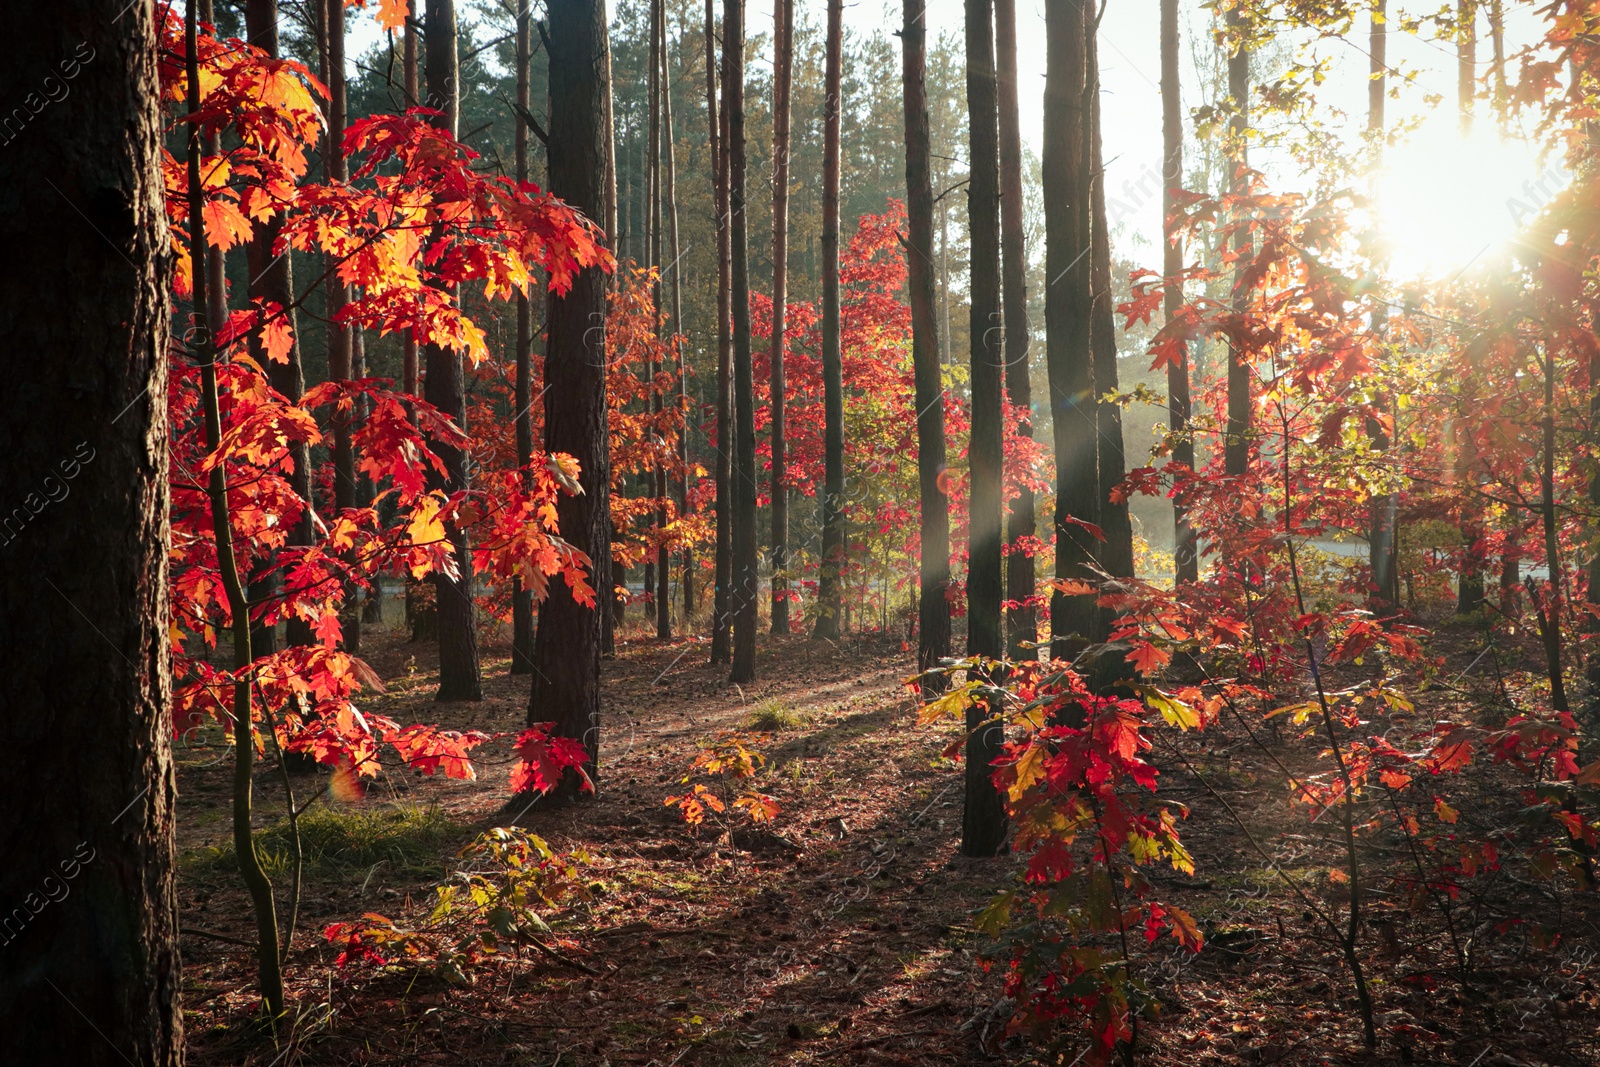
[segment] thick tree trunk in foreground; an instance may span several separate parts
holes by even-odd
[[[70,81],[72,92],[23,129],[0,161],[6,196],[0,219],[9,244],[3,270],[7,308],[0,331],[7,352],[32,354],[0,395],[10,442],[0,455],[0,544],[6,549],[0,584],[9,750],[14,758],[0,786],[5,861],[0,880],[0,1017],[8,1020],[7,1063],[69,1063],[86,1067],[175,1067],[183,1061],[172,831],[175,789],[169,744],[167,541],[167,284],[171,263],[164,208],[155,39],[148,5],[69,0],[14,9],[0,77],[6,100],[21,101],[51,79]]]
[[[735,431],[731,494],[733,503],[731,612],[733,617],[733,651],[730,678],[734,683],[748,683],[755,679],[756,630],[758,623],[758,569],[756,535],[756,494],[754,398],[749,300],[743,47],[744,43],[743,0],[725,0],[724,12],[725,110],[728,118],[729,196]]]
[[[483,699],[477,643],[471,551],[466,529],[453,522],[446,525],[460,575],[456,578],[435,574],[440,675],[438,701]],[[425,68],[430,105],[444,112],[435,122],[454,138],[459,120],[459,95],[455,6],[452,0],[427,0]],[[429,344],[425,348],[426,370],[425,399],[466,430],[463,359],[458,351]],[[449,471],[445,487],[451,494],[468,489],[468,457],[463,450],[441,445],[434,445]]]
[[[921,553],[919,572],[919,671],[935,667],[951,652],[951,615],[947,592],[949,584],[949,502],[944,483],[946,472],[945,424],[933,270],[933,207],[929,121],[925,82],[926,52],[925,0],[904,0],[902,34],[908,233],[905,240],[913,334],[913,362],[917,418]],[[936,682],[924,685],[924,690],[943,688]]]
[[[775,59],[774,64],[772,210],[773,241],[772,326],[770,345],[771,475],[770,482],[772,543],[771,632],[778,635],[790,632],[788,584],[785,574],[788,564],[788,513],[785,442],[785,353],[790,127],[790,92],[793,64],[794,0],[777,0],[775,7]]]
[[[560,535],[591,557],[591,586],[598,591],[610,590],[609,447],[606,407],[604,330],[593,327],[605,321],[605,279],[601,270],[593,267],[578,272],[567,295],[548,294],[547,316],[545,449],[574,455],[581,467],[582,495],[562,495],[557,506]],[[549,188],[552,193],[592,218],[603,212],[606,143],[604,61],[608,43],[603,0],[549,0]],[[601,591],[598,607],[577,603],[565,582],[555,581],[541,608],[535,650],[535,668],[528,722],[555,721],[558,734],[582,740],[588,752],[590,777],[596,775],[600,722],[601,619],[606,601]]]
[[[991,0],[965,0],[965,42],[971,166],[969,183],[971,431],[969,449],[970,484],[967,651],[971,655],[999,659],[1005,653],[1002,620],[1002,529],[1004,344],[1001,314],[1001,257],[998,110]],[[1005,728],[988,720],[995,709],[976,702],[966,712],[967,739],[965,754],[962,853],[972,857],[992,857],[1004,849],[1007,820],[1001,796],[991,779],[993,762],[1000,754]]]
[[[525,293],[516,297],[517,311],[515,345],[516,371],[515,396],[515,422],[518,465],[527,467],[534,447],[532,419],[533,394],[532,381],[532,313],[530,297]],[[512,593],[513,633],[510,673],[515,676],[532,672],[534,636],[534,611],[532,594],[517,578]],[[516,95],[518,108],[525,114],[530,110],[531,19],[528,0],[518,0],[516,23]],[[517,120],[514,129],[515,175],[519,183],[527,181],[529,169],[527,123]],[[531,488],[531,474],[526,480]]]
[[[1023,420],[1018,429],[1020,437],[1033,438],[1027,297],[1024,204],[1017,76],[1015,0],[995,0],[995,17],[1001,230],[1002,236],[1002,280],[1005,380],[1007,398]],[[1025,546],[1036,534],[1036,508],[1033,490],[1023,485],[1011,507],[1008,534],[1010,549],[1006,564],[1006,599],[1024,605],[1008,612],[1008,654],[1012,659],[1037,658],[1037,650],[1022,647],[1037,640],[1037,611],[1028,601],[1036,594],[1035,563]]]
[[[715,44],[714,0],[706,0],[705,31],[707,96],[710,156],[713,164],[713,190],[717,244],[717,403],[714,580],[710,663],[717,664],[731,662],[732,506],[731,498],[732,404],[731,379],[732,342],[731,325],[731,241],[728,214],[728,162],[725,132],[727,117],[724,109],[719,117]]]
[[[822,349],[821,356],[824,385],[824,489],[822,501],[822,549],[815,636],[836,641],[841,636],[845,523],[844,506],[844,442],[842,360],[840,329],[839,250],[840,142],[843,0],[828,0],[825,70],[823,197],[821,229]]]
[[[1178,0],[1161,0],[1160,18],[1161,92],[1163,119],[1163,262],[1165,323],[1171,323],[1184,302],[1182,285],[1173,279],[1183,270],[1183,240],[1173,218],[1178,206],[1176,193],[1183,185],[1183,125],[1181,96]],[[1169,409],[1169,426],[1173,440],[1171,464],[1192,471],[1195,464],[1195,452],[1189,424],[1191,415],[1191,386],[1187,343],[1180,341],[1179,357],[1167,366]],[[1175,579],[1180,586],[1198,581],[1198,556],[1195,532],[1188,521],[1188,506],[1183,494],[1175,494],[1173,502]]]
[[[1081,582],[1092,580],[1097,542],[1080,523],[1098,523],[1098,469],[1091,334],[1092,296],[1090,285],[1091,234],[1086,144],[1090,126],[1089,93],[1086,82],[1087,5],[1055,0],[1046,6],[1047,59],[1043,150],[1042,157],[1046,243],[1046,354],[1052,400],[1057,486],[1055,514],[1056,578]],[[1069,656],[1095,635],[1100,617],[1093,596],[1056,593],[1051,600],[1052,656]]]

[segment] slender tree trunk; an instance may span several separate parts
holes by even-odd
[[[669,336],[677,375],[676,405],[683,423],[678,435],[677,460],[681,471],[674,487],[676,512],[679,519],[686,516],[689,466],[689,439],[686,361],[682,343],[682,275],[677,194],[676,158],[673,120],[670,39],[663,25],[662,37],[663,75],[663,190],[669,260],[671,303]],[[693,612],[693,559],[691,550],[686,543],[681,554],[682,621],[687,631]],[[670,637],[667,572],[669,561],[667,551],[663,548],[660,566],[662,573],[660,592],[668,632],[664,636]]]
[[[0,613],[8,639],[3,648],[10,765],[0,789],[6,862],[0,870],[0,1016],[8,1021],[5,1059],[18,1064],[175,1067],[184,1061],[173,837],[176,787],[170,749],[167,424],[168,284],[172,261],[165,216],[156,36],[149,5],[69,0],[14,9],[0,77],[7,100],[19,101],[56,76],[64,57],[82,65],[71,92],[18,134],[0,161],[7,196],[0,206],[7,308],[0,330],[7,352],[32,354],[25,372],[12,374],[0,398],[9,437],[0,458],[0,489],[8,511],[1,526]]]
[[[714,0],[706,0],[706,67],[710,152],[713,165],[713,191],[716,221],[718,279],[717,284],[718,386],[716,452],[716,512],[713,607],[710,661],[714,664],[731,662],[732,520],[731,479],[732,425],[731,240],[728,195],[727,109],[719,114],[716,87]]]
[[[518,465],[525,469],[529,466],[534,446],[532,418],[533,397],[532,376],[532,311],[529,294],[517,295],[515,417]],[[517,578],[514,583],[512,596],[513,634],[510,674],[525,675],[532,672],[534,636],[534,609],[532,592]],[[528,0],[517,0],[516,23],[516,100],[521,113],[530,113],[531,18]],[[525,122],[515,121],[514,129],[515,176],[519,183],[527,182],[529,170],[528,128]],[[533,481],[531,472],[524,475],[525,482],[531,490]]]
[[[733,653],[730,680],[741,685],[755,680],[756,631],[758,624],[758,564],[757,560],[754,395],[750,326],[746,202],[746,152],[743,50],[744,45],[743,0],[725,0],[724,13],[725,110],[728,118],[729,198],[735,425],[736,429],[732,479]]]
[[[670,88],[668,43],[665,0],[661,0],[658,29],[660,133],[657,169],[658,197],[657,220],[657,245],[659,259],[667,261],[662,266],[658,289],[664,298],[667,271],[677,272],[676,259],[668,260],[668,200],[672,192],[666,166],[671,155]],[[657,576],[656,599],[658,640],[670,640],[672,634],[670,580],[671,561],[665,532],[670,520],[669,482],[666,457],[664,453],[656,469],[655,494],[658,501],[657,526],[661,539],[657,553]],[[677,362],[675,338],[680,307],[673,312],[670,326],[665,333],[672,362]],[[665,396],[657,391],[654,403],[659,415],[668,404]],[[680,294],[674,280],[672,291],[676,302]],[[663,316],[662,306],[658,303],[658,322]]]
[[[474,577],[468,532],[453,520],[446,525],[459,573],[455,579],[443,574],[435,574],[440,675],[436,699],[443,701],[483,699],[473,596]],[[455,138],[459,120],[459,97],[456,20],[454,0],[427,0],[425,63],[429,104],[443,112],[434,122]],[[462,358],[458,351],[432,344],[425,346],[426,368],[425,399],[463,428],[467,429]],[[448,472],[443,488],[453,494],[469,488],[468,456],[464,450],[436,444]]]
[[[422,102],[419,80],[419,23],[415,3],[410,3],[405,22],[403,40],[403,78],[407,109],[420,106]],[[431,640],[436,637],[436,608],[420,602],[421,580],[406,575],[406,619],[411,641]],[[409,330],[402,334],[402,390],[409,397],[421,396],[419,348],[416,340]]]
[[[1086,86],[1088,7],[1065,0],[1051,0],[1046,7],[1047,58],[1042,162],[1046,240],[1046,353],[1052,399],[1057,485],[1055,514],[1056,578],[1082,582],[1091,580],[1096,542],[1080,523],[1097,523],[1098,481],[1091,318],[1090,260],[1092,251],[1086,145],[1090,124]],[[1095,635],[1099,613],[1091,595],[1066,596],[1057,589],[1051,600],[1052,657],[1069,656]]]
[[[844,507],[844,444],[839,259],[840,140],[843,0],[828,0],[825,69],[823,191],[821,230],[822,366],[824,385],[824,489],[822,505],[822,549],[815,636],[836,641],[841,635],[845,522]]]
[[[1460,127],[1463,133],[1471,133],[1474,119],[1476,79],[1476,34],[1477,0],[1457,0],[1457,38],[1458,106]]]
[[[1030,329],[1027,306],[1026,259],[1022,162],[1018,96],[1015,0],[994,0],[995,17],[1002,264],[1003,330],[1006,390],[1010,404],[1020,413],[1019,435],[1030,440],[1033,435],[1029,349]],[[1021,485],[1010,510],[1009,534],[1010,550],[1006,561],[1007,599],[1021,605],[1008,613],[1008,654],[1012,659],[1037,658],[1037,650],[1023,647],[1037,640],[1037,610],[1028,602],[1036,595],[1035,566],[1028,544],[1036,535],[1036,509],[1033,489]]]
[[[1183,267],[1183,238],[1174,218],[1178,207],[1176,192],[1183,186],[1183,129],[1179,45],[1178,0],[1160,0],[1161,93],[1163,113],[1163,235],[1164,315],[1170,325],[1184,302],[1182,283],[1176,280]],[[1196,453],[1190,428],[1191,394],[1188,346],[1180,339],[1177,358],[1168,365],[1169,424],[1173,439],[1172,465],[1193,472]],[[1174,553],[1176,582],[1180,586],[1198,581],[1198,555],[1195,531],[1188,521],[1188,505],[1183,493],[1174,494]]]
[[[666,0],[656,0],[653,4],[651,94],[651,234],[652,260],[657,269],[654,293],[656,336],[664,337],[663,318],[665,255],[663,148],[663,118],[666,107]],[[670,558],[665,541],[668,520],[666,461],[665,454],[658,454],[654,471],[649,474],[650,493],[656,499],[655,527],[658,540],[655,553],[646,569],[646,592],[653,592],[658,640],[668,640],[671,636]],[[650,404],[658,425],[665,408],[664,398],[655,383],[661,367],[653,358],[650,363],[652,390]]]
[[[344,182],[348,174],[342,148],[347,122],[347,91],[345,71],[345,23],[343,5],[329,1],[322,6],[323,54],[327,61],[322,75],[329,92],[324,150],[324,171],[329,184]],[[350,288],[336,273],[337,256],[325,256],[324,292],[327,341],[328,381],[349,381],[354,375],[353,332],[337,320],[351,298]],[[337,405],[330,415],[334,477],[334,506],[337,511],[359,507],[359,495],[352,435],[356,427],[354,406],[346,410]],[[360,653],[360,617],[357,586],[348,584],[340,613],[343,647],[354,653]]]
[[[1457,613],[1469,614],[1482,608],[1485,600],[1482,549],[1484,534],[1483,508],[1474,493],[1478,482],[1477,462],[1478,452],[1468,405],[1463,405],[1456,422],[1456,476],[1461,497],[1461,529],[1463,551],[1458,583]],[[1459,125],[1463,134],[1470,134],[1473,123],[1476,65],[1476,0],[1457,0],[1458,102]],[[1476,392],[1475,376],[1469,374],[1464,383],[1463,395],[1470,399]]]
[[[1551,686],[1551,706],[1558,713],[1570,713],[1564,679],[1561,629],[1564,623],[1562,583],[1562,563],[1559,546],[1559,522],[1555,498],[1556,409],[1555,402],[1555,356],[1547,348],[1542,359],[1544,382],[1544,402],[1541,420],[1541,514],[1548,578],[1546,596],[1537,601],[1542,641],[1546,650],[1548,678]]]
[[[971,427],[969,449],[970,477],[967,652],[971,655],[999,659],[1006,654],[1001,610],[1002,570],[1004,331],[1001,315],[1001,251],[998,110],[992,0],[965,0],[966,82],[970,141],[968,199],[970,246],[970,319]],[[991,779],[993,762],[1001,753],[1005,728],[989,719],[998,708],[976,702],[967,710],[962,851],[967,856],[988,857],[1003,851],[1008,822],[1001,796]]]
[[[1394,610],[1400,603],[1397,546],[1398,497],[1394,492],[1377,494],[1372,500],[1369,528],[1369,563],[1372,576],[1374,606],[1380,610]],[[1369,54],[1370,58],[1367,133],[1373,147],[1375,172],[1381,163],[1385,137],[1386,64],[1386,0],[1377,0],[1369,18]],[[1374,453],[1382,455],[1392,447],[1391,436],[1379,419],[1370,419],[1367,427],[1370,445]],[[1375,337],[1382,343],[1386,332],[1387,308],[1382,302],[1373,305],[1372,326]],[[1379,407],[1389,407],[1388,398],[1379,398]]]
[[[608,425],[606,412],[605,279],[599,267],[579,271],[566,295],[548,294],[545,370],[545,450],[571,454],[579,461],[581,494],[561,496],[556,507],[561,535],[591,557],[591,586],[600,592],[611,588]],[[549,95],[548,168],[550,192],[591,217],[604,213],[606,143],[613,133],[606,127],[604,64],[609,45],[603,0],[549,0]],[[601,711],[600,669],[603,592],[597,606],[578,603],[564,582],[553,582],[539,615],[528,723],[554,721],[558,734],[583,741],[589,756],[588,773],[596,775]],[[570,777],[562,788],[570,793],[577,785]]]
[[[1118,390],[1117,344],[1111,272],[1111,251],[1106,211],[1101,136],[1101,119],[1097,27],[1092,27],[1086,41],[1088,86],[1091,98],[1090,109],[1089,175],[1091,186],[1091,280],[1093,299],[1091,334],[1096,395],[1096,431],[1100,525],[1106,540],[1100,545],[1100,562],[1108,575],[1121,578],[1134,576],[1131,518],[1126,500],[1118,500],[1112,495],[1126,475],[1121,406],[1102,399]],[[1102,608],[1100,640],[1109,635],[1116,612]]]
[[[929,120],[925,81],[926,55],[926,0],[904,0],[902,37],[908,230],[906,247],[913,332],[913,363],[917,420],[920,517],[919,612],[918,670],[928,671],[951,653],[951,611],[947,593],[949,586],[949,500],[945,489],[946,449],[941,360],[934,301],[936,293],[933,272],[933,204]],[[924,692],[942,688],[941,680],[925,680]]]
[[[231,705],[233,744],[235,756],[232,803],[232,834],[238,866],[252,906],[257,929],[256,952],[258,985],[274,1028],[284,1013],[284,990],[280,964],[277,919],[271,884],[254,849],[252,825],[252,791],[255,748],[253,702],[249,669],[253,659],[250,612],[233,541],[226,469],[220,462],[209,472],[207,492],[211,512],[218,571],[228,604],[233,648]],[[193,281],[193,315],[197,340],[195,355],[201,371],[201,394],[206,448],[214,453],[222,444],[221,408],[217,371],[218,350],[212,325],[227,321],[226,297],[212,288],[215,276],[208,266],[208,247],[204,236],[201,138],[193,125],[187,135],[188,241]],[[199,113],[201,103],[197,45],[198,5],[190,5],[186,15],[186,104],[190,114]]]
[[[1489,0],[1489,23],[1491,36],[1492,54],[1493,97],[1496,113],[1496,122],[1504,122],[1504,109],[1507,102],[1507,88],[1505,70],[1504,29],[1504,16],[1502,0]]]
[[[772,327],[770,347],[771,474],[770,484],[772,537],[771,633],[789,634],[789,586],[786,575],[788,564],[788,509],[786,475],[785,403],[785,369],[790,129],[790,94],[793,64],[794,0],[775,0],[773,127],[772,217],[773,239]]]
[[[1246,174],[1248,152],[1246,140],[1249,126],[1250,66],[1249,30],[1239,8],[1230,8],[1226,16],[1227,36],[1232,51],[1228,60],[1228,84],[1234,110],[1230,119],[1228,136],[1231,191],[1236,195],[1245,195],[1250,188]],[[1251,369],[1246,351],[1238,344],[1230,341],[1227,374],[1227,423],[1224,450],[1224,468],[1227,475],[1244,475],[1248,472],[1252,427],[1251,398]],[[1233,305],[1235,313],[1243,313],[1248,303],[1248,294],[1242,284],[1252,240],[1242,226],[1235,238],[1235,248],[1240,254],[1235,271]]]

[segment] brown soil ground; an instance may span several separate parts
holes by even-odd
[[[419,830],[357,863],[334,854],[308,867],[297,935],[287,969],[296,1022],[289,1042],[274,1048],[248,1025],[256,1004],[249,911],[226,850],[230,759],[216,736],[180,751],[181,900],[191,1064],[683,1065],[1073,1063],[1079,1044],[1062,1056],[1007,1032],[1000,967],[986,971],[971,916],[1017,873],[1019,861],[960,858],[960,774],[941,754],[953,727],[918,727],[905,681],[914,664],[899,640],[869,637],[837,647],[800,638],[762,639],[757,686],[741,691],[707,663],[704,643],[630,638],[605,666],[606,712],[600,795],[573,806],[528,812],[520,822],[560,851],[585,850],[595,898],[549,918],[566,947],[561,958],[532,951],[501,954],[475,968],[471,985],[451,985],[423,968],[336,967],[322,928],[372,912],[420,924],[459,847],[506,819],[510,739],[525,717],[527,679],[509,677],[507,648],[485,649],[483,703],[436,705],[433,647],[370,634],[365,656],[390,687],[361,706],[391,718],[508,735],[479,749],[476,782],[443,781],[391,765],[363,799],[315,803],[345,818],[403,812]],[[1224,727],[1174,740],[1195,769],[1158,747],[1163,794],[1192,805],[1185,838],[1198,863],[1195,879],[1157,875],[1159,892],[1196,914],[1212,941],[1197,957],[1160,942],[1140,956],[1140,972],[1167,1008],[1141,1036],[1139,1063],[1197,1065],[1424,1063],[1503,1067],[1600,1063],[1600,998],[1595,982],[1591,894],[1550,894],[1508,860],[1502,876],[1454,915],[1458,937],[1473,938],[1474,974],[1456,978],[1448,936],[1438,913],[1411,914],[1376,887],[1363,949],[1380,1021],[1379,1053],[1363,1050],[1351,984],[1333,942],[1261,859],[1223,801],[1287,870],[1324,872],[1337,858],[1337,834],[1290,807],[1262,749]],[[665,805],[699,749],[722,731],[744,730],[760,708],[792,721],[758,741],[768,760],[761,786],[784,804],[774,828],[788,846],[743,851],[708,827],[696,835]],[[1516,901],[1569,932],[1554,949],[1537,949],[1527,928],[1495,933],[1494,918]],[[271,759],[257,775],[258,826],[280,822],[284,789]],[[1458,671],[1476,650],[1465,637],[1450,659]],[[317,789],[321,775],[294,779],[301,802]],[[1320,900],[1337,898],[1334,889],[1308,878]]]

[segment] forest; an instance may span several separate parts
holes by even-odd
[[[0,385],[0,698],[15,756],[0,777],[0,1065],[305,1065],[1413,1065],[1587,1067],[1600,1055],[1600,0],[1041,0],[771,0],[67,0],[13,6],[0,74],[0,341],[28,365]]]

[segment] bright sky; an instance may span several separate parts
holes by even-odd
[[[1456,63],[1453,43],[1409,35],[1394,27],[1388,42],[1388,65],[1415,74],[1415,81],[1387,106],[1390,125],[1421,116],[1420,128],[1387,154],[1384,180],[1379,183],[1380,213],[1392,245],[1394,269],[1401,274],[1446,276],[1491,256],[1566,179],[1523,143],[1498,138],[1481,100],[1476,136],[1464,142],[1458,134],[1455,109]],[[1102,113],[1110,204],[1119,254],[1146,266],[1159,268],[1161,130],[1159,88],[1158,0],[1109,0],[1101,26]],[[1364,16],[1352,41],[1323,40],[1318,47],[1334,64],[1317,97],[1330,109],[1342,109],[1353,146],[1365,121],[1368,59]],[[1043,0],[1018,0],[1019,78],[1023,138],[1037,155],[1042,137],[1045,42]],[[1182,0],[1184,109],[1198,104],[1191,38],[1203,40],[1214,17],[1194,0]],[[898,0],[858,0],[845,8],[846,26],[863,33],[900,23]],[[963,0],[928,0],[930,34],[962,32]],[[1507,55],[1537,37],[1541,24],[1525,7],[1507,11]],[[1304,188],[1306,178],[1259,154],[1251,160],[1281,189]],[[369,14],[352,18],[352,58],[380,37]],[[751,0],[746,14],[753,32],[771,25],[770,0]],[[1488,71],[1491,52],[1486,21],[1480,15],[1478,57],[1480,77]],[[797,0],[802,5],[816,5],[815,18],[821,21],[821,0]],[[1428,95],[1442,97],[1443,104],[1430,108]]]

